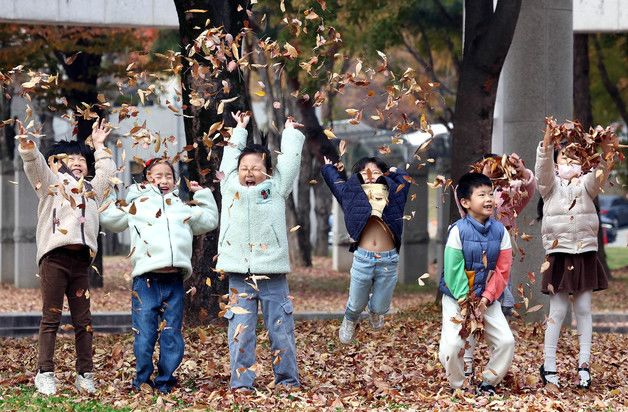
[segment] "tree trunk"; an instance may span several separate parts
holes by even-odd
[[[467,172],[470,164],[491,150],[491,139],[493,123],[493,116],[497,87],[502,67],[512,40],[522,0],[499,1],[493,13],[493,0],[465,0],[465,9],[464,46],[462,64],[456,99],[452,145],[452,178],[456,181],[463,174]],[[455,221],[459,215],[451,197],[450,220]]]
[[[590,88],[590,79],[589,75],[590,71],[589,52],[589,35],[585,33],[576,33],[574,36],[574,66],[573,70],[574,76],[574,84],[573,89],[574,99],[574,118],[580,121],[584,128],[587,129],[593,125],[593,118],[591,105]],[[612,272],[608,266],[603,239],[603,229],[600,223],[598,234],[598,257],[609,277],[612,277]],[[599,217],[599,203],[597,197],[594,202],[598,211],[598,219]]]
[[[250,110],[250,105],[246,98],[245,85],[238,69],[233,71],[222,70],[217,77],[203,78],[189,67],[195,62],[201,67],[209,67],[209,62],[197,54],[189,61],[184,58],[182,62],[184,67],[181,73],[183,106],[185,115],[184,124],[187,145],[198,143],[198,148],[192,155],[192,161],[188,164],[189,178],[213,190],[217,202],[220,208],[221,199],[215,177],[222,154],[222,148],[214,144],[208,161],[208,149],[202,142],[203,133],[208,131],[211,125],[220,121],[232,123],[229,112],[240,110]],[[188,325],[206,324],[210,320],[215,319],[219,310],[219,296],[227,292],[227,281],[214,271],[219,229],[194,239],[192,260],[193,274],[186,282],[186,289],[196,287],[196,295],[187,294],[185,305],[185,320]],[[221,27],[235,38],[244,26],[247,15],[248,2],[229,0],[177,0],[175,4],[178,16],[182,56],[188,56],[188,48],[205,27],[205,23],[208,19],[213,27]],[[210,101],[207,107],[193,106],[190,102],[190,94],[192,90]],[[223,114],[217,114],[217,107],[220,100],[237,96],[240,97],[226,106]],[[232,89],[228,95],[223,92],[222,80],[227,81]],[[206,13],[185,13],[192,9],[208,10]],[[205,169],[209,169],[210,173],[204,174],[200,172]],[[243,10],[238,11],[239,4]]]
[[[621,93],[616,84],[613,83],[610,78],[604,62],[604,58],[601,46],[596,36],[592,36],[594,47],[596,51],[597,61],[597,67],[603,84],[615,105],[625,124],[628,124],[628,111],[627,109]]]

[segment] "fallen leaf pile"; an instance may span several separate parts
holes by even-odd
[[[559,395],[552,395],[542,390],[537,368],[542,361],[543,331],[541,327],[513,322],[513,328],[517,344],[512,368],[494,397],[476,396],[468,392],[451,393],[446,383],[444,371],[437,358],[440,329],[440,310],[429,303],[414,310],[388,317],[385,328],[378,332],[372,331],[366,322],[359,323],[355,343],[342,346],[337,339],[339,321],[296,322],[297,358],[302,387],[291,391],[273,387],[272,356],[267,335],[262,332],[258,335],[256,393],[249,394],[229,391],[229,358],[225,325],[217,324],[208,327],[185,330],[186,352],[178,373],[181,385],[168,396],[129,392],[130,383],[134,373],[132,335],[96,335],[94,360],[98,393],[93,397],[79,396],[73,388],[74,376],[74,341],[67,335],[58,338],[56,356],[56,373],[62,398],[72,405],[94,399],[113,408],[153,409],[170,410],[185,408],[220,410],[304,410],[309,411],[332,410],[389,410],[400,409],[431,410],[579,410],[592,408],[598,410],[620,410],[625,407],[628,394],[625,384],[628,374],[628,335],[594,333],[592,364],[593,387],[587,392],[575,388],[576,371],[577,335],[574,330],[563,333],[558,352],[558,368],[565,386]],[[3,349],[0,355],[0,401],[22,391],[17,385],[32,386],[37,359],[36,342],[33,338],[10,339],[4,338],[0,340]],[[484,344],[479,344],[477,351],[477,378],[485,364],[488,350]]]

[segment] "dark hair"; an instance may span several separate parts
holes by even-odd
[[[94,152],[84,142],[78,141],[67,141],[63,140],[57,142],[51,146],[46,155],[46,159],[52,156],[64,154],[69,155],[80,155],[84,157],[86,161],[88,171],[87,175],[92,178],[95,174],[95,163]]]
[[[387,164],[383,159],[376,157],[364,157],[357,161],[354,165],[352,169],[352,174],[357,174],[361,172],[365,168],[368,163],[373,163],[380,169],[382,173],[386,173],[389,168]]]
[[[254,154],[261,155],[264,161],[264,164],[266,168],[268,176],[272,174],[272,160],[270,152],[268,148],[262,145],[258,144],[250,144],[245,147],[242,151],[238,158],[237,165],[238,168],[243,157],[249,154]]]
[[[476,163],[484,160],[490,158],[496,158],[500,156],[500,155],[493,153],[485,153],[478,159],[474,162],[472,163]]]
[[[481,173],[470,172],[464,174],[459,180],[456,189],[456,195],[459,203],[463,199],[469,199],[472,194],[474,189],[485,186],[492,187],[492,182],[488,177]]]
[[[147,178],[148,173],[152,168],[158,164],[165,164],[169,166],[172,172],[174,178],[176,175],[174,167],[170,162],[170,161],[164,158],[154,158],[147,160],[145,163],[145,167],[143,171],[143,176],[145,181],[148,181],[148,176]]]

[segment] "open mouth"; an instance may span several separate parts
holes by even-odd
[[[80,169],[71,169],[71,172],[76,175],[77,174],[78,174],[82,175],[83,173],[84,172]]]
[[[245,185],[248,187],[255,186],[256,184],[255,179],[250,178],[252,179],[247,178],[246,180],[245,178]]]
[[[169,190],[170,189],[166,186],[159,186],[160,191],[163,193],[167,193]]]

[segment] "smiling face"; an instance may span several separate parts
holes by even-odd
[[[79,154],[70,154],[65,161],[68,167],[74,176],[78,179],[82,177],[86,177],[88,172],[88,168],[87,163],[85,157]]]
[[[383,175],[383,171],[373,162],[368,162],[365,166],[360,172],[364,183],[373,183],[377,181],[377,179]]]
[[[258,185],[267,179],[268,175],[264,159],[262,154],[255,153],[251,153],[243,156],[238,167],[238,173],[240,185],[249,187]]]
[[[173,172],[171,167],[166,163],[159,163],[150,168],[147,175],[149,182],[158,187],[162,194],[166,194],[171,192],[175,186],[175,182]]]
[[[482,223],[484,223],[487,219],[493,215],[495,204],[493,194],[493,187],[484,185],[474,188],[470,197],[461,199],[460,203],[474,219]]]

